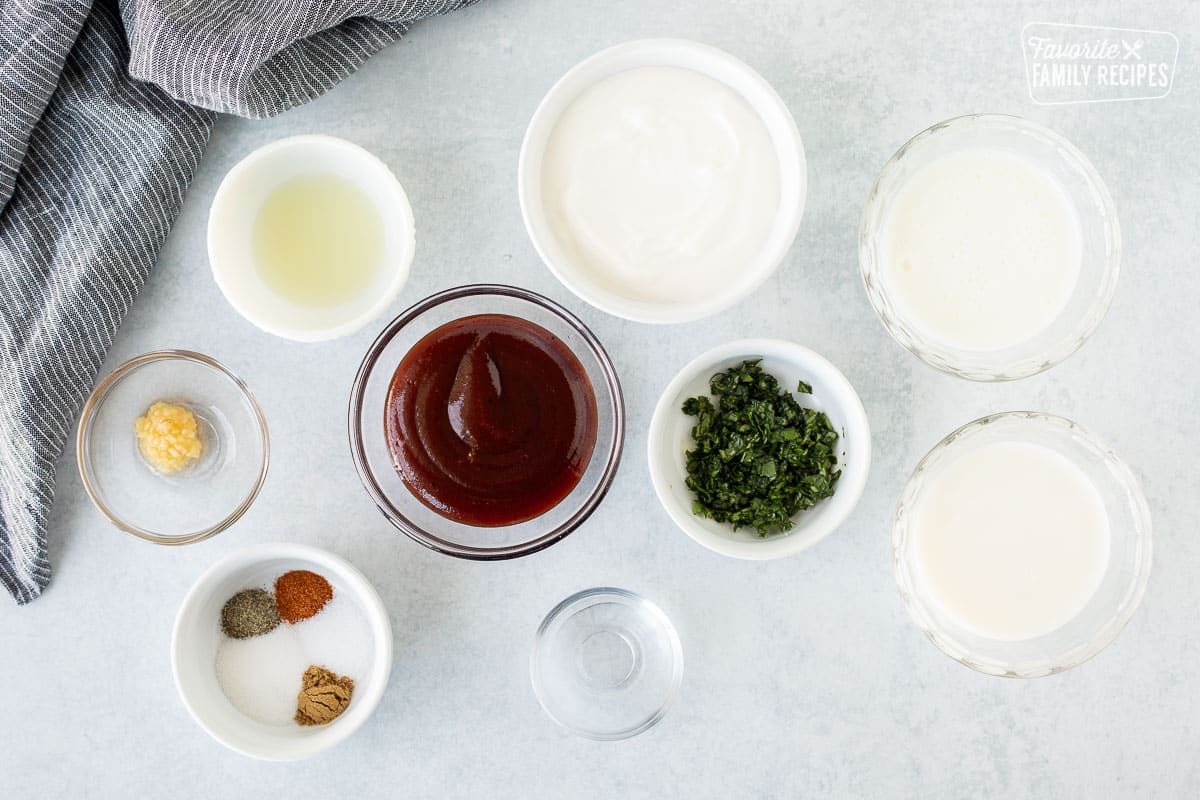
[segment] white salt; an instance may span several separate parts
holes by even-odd
[[[291,723],[296,710],[297,696],[301,689],[303,672],[310,664],[291,626],[284,623],[265,635],[243,639],[224,638],[218,649],[216,663],[218,679],[228,699],[246,716],[268,725],[283,725]]]
[[[303,675],[308,666],[320,666],[357,681],[365,677],[373,647],[371,633],[361,609],[335,591],[335,596],[316,616],[294,624],[282,623],[268,634],[244,639],[222,638],[216,657],[217,676],[224,693],[233,705],[246,716],[268,725],[293,725]]]
[[[311,659],[310,664],[320,666],[337,673],[357,680],[365,676],[373,649],[372,635],[362,611],[351,601],[336,596],[318,614],[291,627],[299,640],[301,648]]]

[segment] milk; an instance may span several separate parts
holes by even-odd
[[[1078,279],[1082,255],[1081,228],[1072,202],[1055,178],[1029,159],[992,147],[972,147],[943,155],[917,170],[898,191],[887,212],[881,229],[882,279],[900,317],[927,338],[942,345],[967,351],[993,352],[1021,344],[1047,329],[1068,303]]]
[[[1085,606],[1101,583],[1109,558],[1109,522],[1101,495],[1086,475],[1064,456],[1044,446],[1017,442],[1001,442],[982,445],[955,458],[930,476],[912,512],[916,577],[933,602],[955,621],[982,636],[999,640],[1026,640],[1051,632],[1073,619]]]

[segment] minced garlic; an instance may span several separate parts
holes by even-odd
[[[165,474],[177,473],[197,461],[204,448],[199,437],[197,421],[192,411],[182,406],[156,401],[147,409],[146,414],[135,419],[135,429],[141,454],[151,466]]]

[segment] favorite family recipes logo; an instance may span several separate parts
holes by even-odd
[[[1030,22],[1022,30],[1021,38],[1030,95],[1034,102],[1043,105],[1161,98],[1168,95],[1171,88],[1179,46],[1177,37],[1169,32],[1037,22]]]

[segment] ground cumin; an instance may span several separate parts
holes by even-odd
[[[275,599],[280,617],[289,623],[294,623],[311,617],[318,613],[333,596],[332,587],[325,578],[313,572],[305,570],[293,570],[283,574],[275,582]]]
[[[298,724],[306,726],[327,724],[337,718],[348,707],[354,688],[354,681],[347,677],[342,677],[322,667],[313,665],[304,672],[302,683],[302,689],[297,698],[297,709],[294,719]]]

